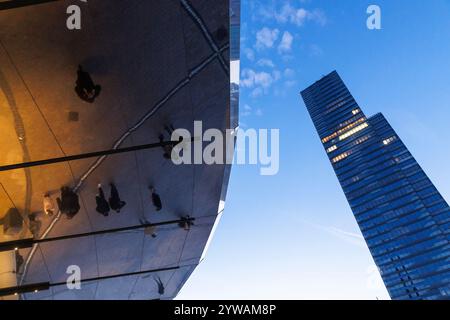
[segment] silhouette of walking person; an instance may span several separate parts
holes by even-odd
[[[31,232],[35,238],[38,238],[40,229],[42,225],[42,223],[38,218],[37,214],[36,213],[32,213],[28,215],[29,221],[29,228]]]
[[[173,147],[172,145],[163,145],[162,148],[164,151],[163,156],[164,158],[169,160],[171,159],[171,155]],[[160,143],[164,142],[164,136],[161,134],[159,137],[159,139]]]
[[[126,202],[121,200],[117,189],[115,185],[116,184],[111,183],[110,185],[111,187],[111,191],[109,200],[109,204],[110,208],[118,213],[119,213],[122,208],[126,205]]]
[[[164,150],[163,157],[167,159],[171,159],[171,155],[174,145],[166,145],[162,146],[163,150]],[[171,124],[167,126],[164,126],[164,128],[168,135],[168,140],[171,140],[172,136],[172,134],[175,130],[173,126]],[[159,139],[160,143],[164,142],[164,134],[160,134]]]
[[[109,215],[110,207],[107,200],[106,202],[106,200],[101,184],[99,184],[98,187],[98,193],[96,196],[96,205],[97,203],[96,211],[100,213],[105,216],[107,216]]]
[[[160,196],[156,193],[154,188],[151,186],[149,187],[151,194],[152,202],[156,210],[156,211],[160,211],[162,208],[162,204]]]
[[[190,216],[188,214],[187,216],[181,217],[181,220],[178,225],[180,226],[178,227],[185,229],[183,230],[189,231],[191,226],[195,225],[194,224]]]
[[[165,291],[165,288],[163,283],[159,276],[156,276],[153,278],[156,283],[157,283],[158,287],[158,292],[160,295],[164,295]]]
[[[175,129],[171,123],[170,125],[166,126],[168,125],[164,126],[164,128],[168,134],[169,135],[169,139],[170,138],[175,130]]]
[[[66,186],[62,186],[64,187],[61,187],[61,196],[56,199],[57,200],[57,204],[60,211],[62,213],[66,215],[68,219],[72,219],[79,211],[80,209],[79,198],[77,194],[70,188]]]
[[[84,101],[91,103],[93,103],[96,97],[100,94],[101,86],[94,84],[93,80],[88,72],[84,71],[81,65],[79,65],[77,73],[77,77],[75,90],[78,96]]]

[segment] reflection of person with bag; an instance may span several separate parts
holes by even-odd
[[[152,202],[156,210],[156,211],[160,211],[162,208],[162,204],[160,196],[155,192],[155,188],[151,186],[149,188],[151,195]]]
[[[98,193],[96,196],[96,205],[97,203],[96,211],[100,213],[104,216],[108,216],[109,215],[110,207],[108,202],[105,197],[101,184],[99,184],[98,187]]]
[[[32,213],[28,215],[29,223],[29,229],[31,233],[32,233],[34,238],[38,238],[42,223],[38,218],[38,217],[37,213]]]
[[[75,90],[78,96],[83,100],[90,103],[94,102],[95,98],[100,94],[101,89],[101,85],[95,85],[89,73],[83,70],[81,65],[79,65],[77,73],[77,78]]]
[[[61,212],[61,213],[66,214],[67,218],[70,219],[72,218],[79,212],[80,208],[79,200],[78,196],[73,190],[68,187],[65,186],[61,188],[61,198],[58,197],[57,200],[58,207]]]
[[[109,201],[110,208],[118,213],[119,213],[122,208],[126,205],[126,202],[121,200],[120,197],[120,196],[116,187],[115,184],[111,183],[110,185],[111,187],[111,191]]]

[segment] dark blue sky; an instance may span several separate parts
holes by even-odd
[[[301,90],[331,71],[337,70],[368,117],[378,112],[383,113],[446,199],[450,200],[449,134],[450,106],[450,0],[342,1],[320,0],[288,1],[242,1],[241,95],[240,114],[242,128],[280,128],[280,172],[275,176],[260,176],[258,166],[233,166],[225,212],[205,260],[190,279],[179,298],[290,298],[294,299],[329,298],[384,299],[388,296],[374,269],[372,260],[299,94]],[[380,5],[382,14],[382,30],[368,30],[366,26],[366,9],[371,4]]]

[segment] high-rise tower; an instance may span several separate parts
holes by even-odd
[[[367,118],[335,70],[300,93],[303,98],[327,154],[345,194],[389,293],[392,299],[445,299],[450,297],[450,208],[443,198],[382,114],[378,114]]]

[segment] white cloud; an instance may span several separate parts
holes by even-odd
[[[316,9],[311,12],[309,12],[308,19],[313,21],[323,26],[326,25],[327,21],[327,19],[325,14],[322,10],[318,9]]]
[[[255,55],[253,50],[249,48],[245,48],[244,51],[244,53],[247,59],[251,61],[253,61],[255,59]]]
[[[259,86],[265,88],[269,88],[272,84],[274,80],[274,79],[271,74],[270,74],[266,72],[257,72],[251,69],[244,69],[242,72],[241,81],[241,85],[244,87],[253,88],[251,87]]]
[[[266,27],[265,27],[256,32],[256,47],[257,49],[268,48],[272,48],[276,40],[278,39],[279,31],[278,29],[270,29]]]
[[[256,88],[252,91],[250,95],[252,98],[256,98],[262,96],[264,94],[264,90],[260,87]]]
[[[259,13],[263,18],[275,20],[279,23],[291,23],[297,26],[302,26],[307,21],[313,21],[321,25],[325,25],[327,21],[326,17],[323,11],[319,9],[315,9],[311,11],[304,8],[296,7],[293,6],[289,3],[287,3],[282,6],[280,11],[273,7],[264,7],[260,9]]]
[[[285,86],[289,88],[294,87],[297,83],[297,81],[293,80],[289,80],[285,81]]]
[[[249,68],[242,70],[240,82],[241,87],[246,88],[252,89],[250,96],[253,98],[255,98],[269,93],[269,89],[271,88],[273,84],[282,79],[283,73],[276,69],[274,69],[271,73],[263,71],[259,72]]]
[[[261,59],[257,62],[258,67],[259,66],[264,67],[268,67],[272,68],[276,66],[275,65],[272,60],[263,58]]]
[[[288,78],[291,78],[295,76],[295,72],[294,70],[290,68],[286,68],[284,71],[284,76]]]
[[[277,81],[282,78],[280,77],[282,76],[280,71],[276,70],[275,69],[272,73],[272,74],[274,81]]]
[[[303,25],[304,21],[307,19],[308,15],[308,11],[303,8],[295,8],[290,5],[291,4],[285,4],[282,8],[280,12],[276,13],[275,11],[274,16],[277,21],[277,22],[284,23],[288,22],[288,21],[295,24],[299,26]]]
[[[245,117],[251,115],[252,111],[252,107],[251,107],[247,104],[245,104],[243,110],[240,112],[240,116]]]
[[[287,31],[286,30],[283,34],[281,41],[278,47],[278,51],[281,53],[291,52],[293,40],[294,39],[291,33]]]
[[[247,117],[252,115],[261,116],[263,115],[262,109],[260,108],[255,109],[257,110],[253,110],[253,109],[250,105],[246,104],[241,108],[240,112],[240,116],[243,117]],[[253,94],[256,96],[262,95],[262,91],[255,91],[254,89],[254,94],[252,91],[252,95]]]

